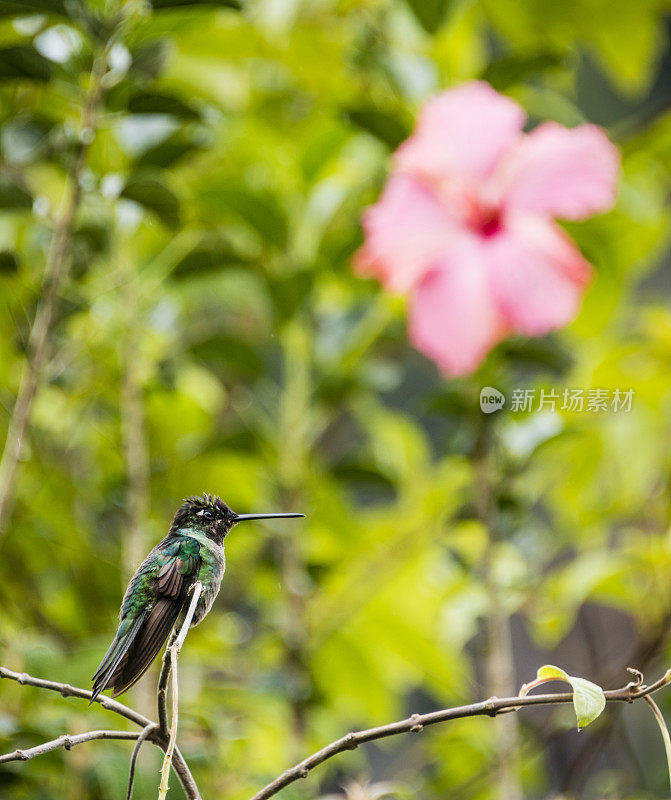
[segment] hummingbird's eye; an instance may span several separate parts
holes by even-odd
[[[198,515],[208,519],[214,519],[214,515],[212,511],[204,509],[200,511],[199,510]]]

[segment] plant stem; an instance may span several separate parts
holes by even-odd
[[[175,749],[178,721],[178,681],[177,668],[178,656],[193,618],[203,587],[199,580],[194,585],[190,603],[178,635],[172,639],[166,653],[170,659],[170,668],[172,672],[172,720],[169,735],[169,740],[165,752],[161,773],[161,778],[158,796],[159,800],[165,800],[168,789],[168,785],[171,763]],[[163,677],[164,669],[160,675]]]
[[[60,748],[68,750],[77,745],[94,740],[136,740],[139,734],[135,732],[108,730],[95,730],[75,735],[63,735],[55,739],[27,749],[18,749],[10,753],[0,756],[0,764],[16,760],[25,761]]]
[[[488,597],[488,608],[486,622],[487,650],[485,668],[486,692],[495,697],[511,695],[515,689],[514,658],[509,616],[506,612],[495,566],[496,547],[498,539],[498,510],[492,474],[491,456],[492,450],[492,433],[487,423],[483,420],[474,452],[475,486],[475,502],[477,513],[487,532],[487,541],[482,564],[482,578]],[[499,800],[522,800],[523,796],[519,775],[519,727],[516,715],[506,715],[497,721],[495,728],[496,744],[496,787]]]
[[[660,729],[664,744],[670,785],[671,787],[671,739],[667,725],[661,711],[651,696],[646,696],[644,699],[651,708]]]
[[[74,222],[81,198],[81,178],[85,165],[89,146],[94,137],[102,97],[109,50],[115,37],[114,31],[94,61],[84,102],[79,143],[68,173],[61,212],[57,219],[47,256],[42,289],[28,340],[26,357],[15,403],[9,423],[5,445],[0,462],[0,538],[4,535],[11,512],[15,477],[18,463],[21,458],[33,401],[48,359],[49,339],[58,304],[59,293],[68,275]]]

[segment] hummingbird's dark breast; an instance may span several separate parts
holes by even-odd
[[[223,539],[220,544],[200,532],[191,530],[184,533],[196,540],[200,546],[200,567],[196,579],[202,583],[203,590],[194,615],[192,626],[200,623],[210,610],[219,591],[225,570],[225,556]]]

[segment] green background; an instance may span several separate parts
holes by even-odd
[[[5,667],[86,687],[113,634],[120,597],[135,566],[165,531],[183,496],[216,491],[238,512],[295,510],[307,513],[306,521],[240,525],[227,540],[228,570],[213,612],[188,638],[180,662],[180,745],[205,798],[243,800],[298,759],[349,730],[487,697],[488,621],[511,633],[516,687],[548,661],[611,688],[627,683],[626,665],[641,668],[650,682],[668,666],[671,583],[670,515],[671,325],[668,235],[671,180],[671,3],[660,0],[463,0],[249,0],[241,10],[230,2],[83,3],[78,0],[18,0],[0,3],[0,433],[3,440],[23,367],[29,326],[43,290],[45,257],[73,155],[92,66],[120,9],[126,20],[113,48],[95,137],[89,149],[70,248],[72,254],[15,484],[13,514],[0,544],[0,661]],[[418,108],[431,93],[471,78],[483,78],[522,104],[532,120],[602,123],[623,153],[618,203],[609,214],[566,227],[598,272],[574,324],[551,338],[505,342],[473,378],[449,381],[406,343],[404,301],[353,275],[350,257],[361,241],[360,213],[380,195],[392,151],[409,132]],[[510,761],[526,797],[653,798],[669,796],[662,741],[648,708],[614,707],[579,735],[569,706],[519,714],[519,758]],[[498,721],[473,718],[343,754],[282,794],[297,800],[347,792],[349,797],[500,798]],[[0,768],[2,798],[123,798],[130,744],[97,742]],[[5,752],[69,733],[123,724],[99,707],[4,681],[0,686],[0,751]],[[501,389],[634,389],[632,412],[480,413],[477,393],[486,385]],[[155,796],[161,754],[149,745],[141,753],[135,798]],[[124,700],[152,715],[156,667]],[[671,696],[659,695],[662,711],[671,716]],[[481,512],[483,468],[488,512]]]

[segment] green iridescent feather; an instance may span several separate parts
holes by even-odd
[[[196,579],[200,565],[200,543],[189,536],[171,534],[154,548],[139,568],[130,582],[122,603],[120,613],[120,623],[116,636],[93,678],[93,701],[105,688],[111,688],[115,697],[127,690],[144,674],[167,638],[187,599],[190,587]]]

